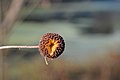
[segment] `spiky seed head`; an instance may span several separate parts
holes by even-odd
[[[39,50],[41,54],[45,57],[53,59],[56,58],[62,54],[65,48],[65,43],[63,39],[59,34],[55,33],[48,33],[44,34],[39,44]]]

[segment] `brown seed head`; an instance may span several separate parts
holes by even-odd
[[[53,59],[58,57],[59,56],[63,53],[65,47],[65,43],[63,39],[59,34],[55,33],[48,33],[44,34],[39,44],[39,50],[42,55],[46,57],[51,58]]]

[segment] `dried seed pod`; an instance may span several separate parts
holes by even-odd
[[[55,33],[47,33],[45,34],[44,34],[39,44],[39,50],[41,54],[45,57],[45,61],[47,57],[48,58],[51,58],[52,59],[56,58],[62,54],[64,50],[65,46],[65,43],[63,39],[59,34]]]

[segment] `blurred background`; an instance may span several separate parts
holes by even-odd
[[[50,61],[48,67],[45,63],[43,57],[39,53],[38,49],[12,49],[0,50],[0,80],[120,80],[120,23],[120,0],[0,0],[0,46],[9,45],[38,45],[39,42],[42,35],[48,32],[55,32],[59,34],[64,38],[66,45],[65,50],[62,55],[58,58],[54,60]]]

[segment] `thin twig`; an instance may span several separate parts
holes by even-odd
[[[48,62],[47,57],[44,57],[46,65],[48,65]]]
[[[13,48],[20,48],[18,49],[25,48],[39,48],[39,46],[0,46],[0,49],[4,49]]]

